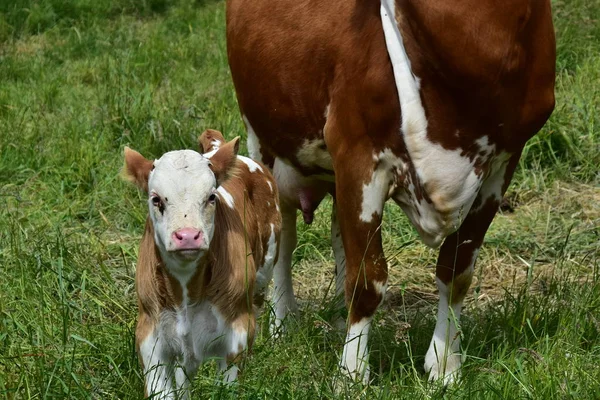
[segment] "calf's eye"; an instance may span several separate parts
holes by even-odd
[[[214,194],[211,194],[208,198],[208,202],[212,204],[215,203],[216,198],[216,194],[212,193]]]
[[[155,195],[153,195],[151,199],[152,203],[155,207],[158,207],[160,213],[163,214],[164,212],[165,207],[163,202],[161,198],[159,196]]]

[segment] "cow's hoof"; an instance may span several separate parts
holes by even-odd
[[[333,384],[333,389],[335,394],[340,397],[345,397],[350,391],[354,391],[358,387],[370,385],[370,370],[367,366],[362,373],[358,371],[349,371],[347,368],[339,366],[339,373],[334,377]]]

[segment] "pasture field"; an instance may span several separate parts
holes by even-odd
[[[136,307],[134,276],[136,257],[146,212],[143,195],[119,178],[125,144],[152,158],[172,149],[196,147],[196,136],[208,127],[221,130],[229,138],[244,134],[227,65],[224,29],[224,1],[196,0],[0,0],[0,398],[136,399],[142,395],[142,378],[134,346]],[[600,399],[600,0],[562,0],[553,2],[558,47],[556,111],[538,136],[529,142],[507,198],[509,204],[493,223],[481,253],[462,322],[465,361],[461,383],[445,389],[427,382],[422,365],[435,322],[436,299],[433,267],[437,253],[421,244],[398,207],[391,204],[386,208],[384,235],[391,285],[385,302],[375,319],[371,337],[371,367],[373,383],[367,387],[344,382],[335,393],[333,383],[344,336],[330,327],[334,259],[329,244],[329,201],[321,207],[312,226],[300,223],[299,246],[295,253],[294,280],[303,311],[286,335],[276,340],[261,330],[239,383],[228,387],[216,384],[217,375],[212,362],[203,367],[193,385],[194,398],[308,399],[336,397],[382,399],[414,398]]]

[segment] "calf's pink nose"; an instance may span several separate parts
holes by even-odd
[[[201,231],[197,230],[193,228],[183,228],[173,233],[172,238],[175,244],[176,250],[197,249],[201,248],[204,244],[204,239]]]

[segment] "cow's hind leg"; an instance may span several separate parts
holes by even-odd
[[[335,270],[335,301],[334,299],[335,316],[333,322],[335,327],[341,330],[345,329],[346,325],[343,316],[345,305],[344,292],[345,294],[346,264],[346,258],[344,250],[340,227],[337,215],[337,207],[334,200],[334,203],[332,208],[331,225],[331,241],[336,265]]]
[[[278,161],[274,167],[274,173],[280,192],[280,206],[282,217],[282,225],[281,229],[278,259],[273,270],[273,274],[274,286],[272,292],[271,299],[273,306],[273,319],[271,323],[271,333],[278,334],[283,322],[288,315],[297,313],[298,307],[293,288],[291,271],[292,263],[292,255],[297,243],[296,220],[296,208],[294,204],[295,199],[288,189],[289,184],[297,173],[290,167]]]
[[[462,361],[460,346],[460,334],[459,321],[464,299],[470,286],[478,253],[488,228],[496,213],[504,192],[510,181],[519,157],[514,155],[510,160],[495,166],[490,175],[484,182],[478,196],[471,210],[462,223],[458,231],[447,237],[440,250],[436,268],[436,279],[439,292],[439,303],[435,331],[425,358],[425,371],[429,373],[430,380],[442,380],[445,385],[458,379]]]

